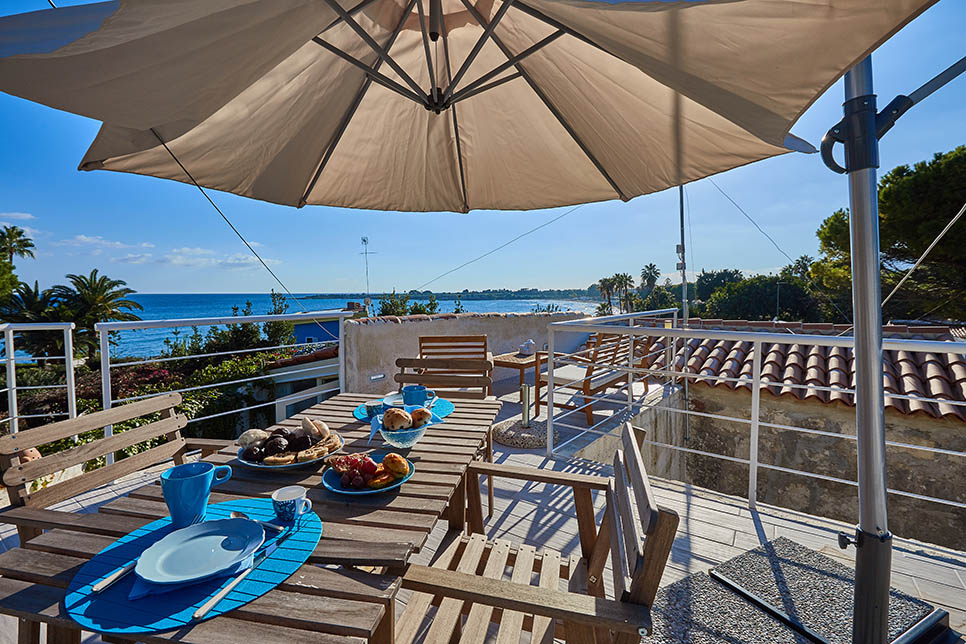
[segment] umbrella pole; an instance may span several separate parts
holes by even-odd
[[[859,520],[854,539],[840,534],[840,544],[854,543],[856,547],[856,573],[853,618],[853,644],[880,644],[887,641],[892,537],[887,525],[885,443],[882,368],[882,323],[877,192],[878,142],[876,127],[876,112],[871,55],[845,74],[844,132],[850,197],[850,221],[854,322],[854,365],[856,376],[856,410],[859,504]]]

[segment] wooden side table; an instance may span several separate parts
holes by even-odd
[[[519,370],[519,385],[525,384],[525,373],[527,369],[534,368],[534,380],[536,385],[536,378],[537,354],[527,355],[520,354],[516,351],[502,354],[493,357],[493,361],[494,367],[501,367]]]

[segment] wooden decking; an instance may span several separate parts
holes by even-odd
[[[749,512],[746,501],[668,480],[651,478],[659,501],[680,514],[681,523],[662,584],[668,584],[692,573],[705,570],[769,539],[784,536],[829,555],[850,563],[852,551],[840,551],[836,544],[836,532],[852,527],[830,520],[760,505],[756,512]],[[541,547],[551,547],[569,555],[579,549],[575,515],[570,492],[544,485],[499,479],[495,485],[496,503],[494,516],[484,524],[488,535]],[[893,565],[893,583],[897,588],[950,611],[952,627],[961,632],[966,631],[966,553],[896,538]],[[549,461],[536,452],[502,449],[498,445],[494,460],[516,465],[527,465],[577,473],[609,475],[609,467],[587,461]],[[65,502],[73,510],[96,511],[97,506],[153,479],[164,466]],[[426,547],[415,558],[424,564],[430,560],[444,535],[444,526],[438,526]],[[16,546],[16,534],[10,526],[0,526],[0,550]],[[4,620],[0,622],[0,644],[16,641],[12,621]],[[603,509],[603,498],[594,497],[598,512]],[[398,600],[403,604],[408,598],[404,591]]]

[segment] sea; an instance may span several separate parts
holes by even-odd
[[[243,311],[247,302],[251,302],[252,314],[257,315],[267,314],[271,308],[271,295],[266,293],[238,294],[147,294],[139,293],[129,297],[143,306],[143,310],[135,313],[144,320],[179,319],[232,316],[233,306]],[[562,311],[573,311],[592,313],[598,304],[592,301],[581,301],[542,299],[511,300],[464,300],[461,305],[466,312],[530,312],[537,308],[544,308],[551,304],[555,305]],[[119,332],[116,337],[117,343],[112,352],[117,357],[150,357],[158,355],[164,347],[164,339],[172,337],[172,328],[146,329]],[[294,294],[299,303],[288,299],[288,312],[343,309],[348,301],[362,301],[358,296],[342,296],[323,299],[305,294]],[[439,312],[453,312],[455,300],[439,300]],[[190,325],[179,329],[183,336],[191,332]],[[373,297],[373,305],[378,308],[378,297]],[[200,328],[202,334],[208,329]]]

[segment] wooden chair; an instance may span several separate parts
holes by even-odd
[[[395,378],[398,384],[420,384],[445,392],[445,397],[453,398],[483,399],[492,394],[492,354],[488,351],[486,335],[473,336],[420,336],[418,359],[398,359],[395,364],[403,369]],[[406,373],[407,367],[413,373]]]
[[[400,388],[408,384],[420,384],[435,390],[441,397],[460,399],[486,399],[492,392],[493,357],[487,348],[487,335],[477,336],[420,336],[419,341],[419,358],[397,358],[396,365],[401,371],[394,377]],[[480,456],[493,463],[492,430],[487,432],[485,452]],[[492,515],[493,507],[492,477],[488,485],[489,511],[488,516]]]
[[[643,346],[645,342],[632,343],[632,336],[608,333],[601,333],[591,336],[587,343],[588,355],[577,355],[565,356],[569,360],[580,364],[566,364],[554,369],[555,389],[565,389],[575,392],[583,398],[583,409],[588,427],[594,423],[592,397],[627,383],[629,374],[625,371],[614,371],[610,366],[625,368],[629,366],[630,351],[635,344]],[[540,415],[540,390],[549,384],[548,374],[541,372],[541,365],[548,360],[548,352],[538,352],[536,361],[535,402],[535,414]],[[581,405],[552,401],[556,407],[568,409],[579,409]],[[641,367],[644,359],[636,356],[634,367]]]
[[[607,478],[521,467],[479,463],[470,464],[468,480],[470,535],[458,538],[440,550],[431,566],[409,565],[403,577],[403,587],[415,591],[397,623],[396,644],[411,644],[423,633],[425,617],[432,617],[423,641],[432,644],[444,644],[454,641],[482,642],[491,622],[499,624],[498,642],[518,644],[523,630],[531,632],[531,642],[550,642],[555,636],[573,644],[637,644],[644,633],[650,633],[650,610],[672,546],[679,519],[675,512],[659,507],[651,489],[632,427],[626,423],[622,435],[622,448],[614,456],[614,477]],[[487,541],[483,536],[478,477],[484,474],[572,487],[582,556],[567,557],[549,548],[538,553],[531,545],[514,545],[504,540]],[[605,491],[607,505],[598,530],[591,490]],[[614,599],[606,599],[602,573],[609,558],[614,572]],[[561,581],[567,582],[568,591],[558,590]]]
[[[17,524],[21,545],[38,535],[47,524],[44,508],[104,485],[126,475],[170,459],[177,464],[183,463],[186,451],[199,448],[209,452],[227,444],[227,441],[183,439],[180,431],[187,425],[187,418],[173,409],[182,401],[181,394],[173,393],[159,396],[0,437],[0,471],[14,507],[0,514],[0,522]],[[33,460],[22,462],[19,455],[25,450],[86,432],[159,412],[160,420]],[[36,490],[30,488],[34,481],[73,466],[162,436],[167,439],[164,443],[106,466]]]

